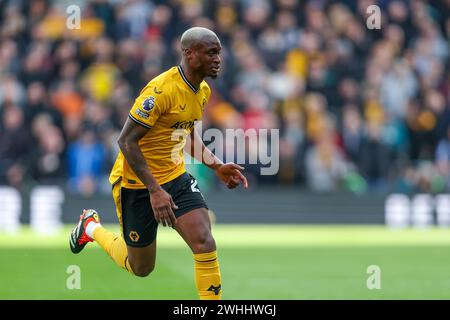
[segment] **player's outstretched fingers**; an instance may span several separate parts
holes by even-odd
[[[172,219],[173,212],[171,208],[172,207],[167,207],[166,210],[165,218],[166,222],[166,226],[171,227],[173,226]]]
[[[239,170],[235,170],[236,175],[238,179],[238,180],[242,182],[245,188],[248,188],[248,182],[246,178]]]
[[[163,208],[159,209],[157,209],[158,216],[159,218],[159,222],[157,223],[161,223],[165,228],[166,224],[166,219],[165,214],[166,216],[165,209]]]
[[[227,184],[227,186],[229,189],[233,189],[236,188],[239,183],[239,181],[235,179],[231,176],[230,177],[230,178]]]
[[[240,181],[240,179],[235,176],[230,176],[230,182],[235,185],[237,185],[235,186],[239,185]]]
[[[163,221],[163,225],[164,227],[169,226],[170,226],[170,218],[169,220],[167,209],[166,212],[165,211],[164,216],[162,220]]]
[[[156,208],[152,208],[153,210],[155,221],[159,224],[161,221],[158,210]]]
[[[171,204],[171,208],[169,217],[171,221],[172,225],[172,227],[174,227],[177,221],[176,217],[173,211],[173,210],[177,210],[178,208],[178,207],[174,202],[172,198],[170,198]]]
[[[239,170],[244,170],[245,168],[241,166],[238,166],[240,165],[234,163],[230,163],[233,168]]]
[[[167,226],[166,223],[166,219],[165,214],[162,214],[161,221],[161,222],[164,228],[165,227]]]

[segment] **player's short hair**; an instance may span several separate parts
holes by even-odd
[[[181,48],[183,49],[192,48],[199,44],[199,43],[210,40],[217,41],[218,41],[218,37],[217,36],[212,30],[202,27],[192,27],[184,32],[181,37]]]

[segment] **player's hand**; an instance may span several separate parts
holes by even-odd
[[[176,222],[176,218],[174,214],[173,209],[178,209],[171,196],[165,190],[161,188],[157,188],[155,191],[151,191],[150,194],[151,205],[153,210],[155,219],[157,223],[161,223],[165,228],[165,226],[174,227]]]
[[[241,172],[244,168],[234,163],[230,162],[222,165],[215,171],[220,180],[226,184],[229,189],[235,189],[238,185],[242,183],[245,188],[248,188],[248,183],[246,178]]]

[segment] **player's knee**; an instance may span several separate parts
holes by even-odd
[[[215,241],[210,232],[199,235],[196,240],[192,245],[192,250],[193,248],[194,253],[204,253],[213,251],[217,248],[216,247]]]
[[[138,276],[139,277],[147,277],[154,269],[154,263],[153,265],[143,264],[139,264],[137,265],[132,265],[132,267],[134,275]]]
[[[135,269],[133,269],[134,274],[139,277],[147,277],[153,270],[153,268],[147,267],[139,267]]]

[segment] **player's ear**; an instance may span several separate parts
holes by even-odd
[[[185,48],[183,49],[185,57],[189,59],[191,58],[193,52],[192,48]]]

